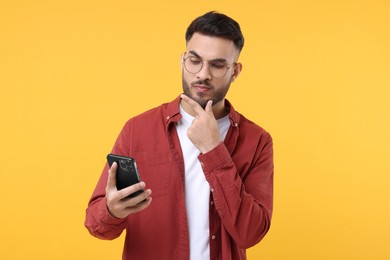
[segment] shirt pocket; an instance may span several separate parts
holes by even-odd
[[[161,196],[168,195],[170,192],[171,174],[173,166],[173,161],[170,153],[158,152],[138,152],[134,157],[136,160],[138,170],[140,177],[140,179],[146,183],[146,187],[152,190],[152,196],[153,198]]]

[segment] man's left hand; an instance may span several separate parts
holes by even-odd
[[[182,100],[188,104],[192,108],[195,113],[195,117],[193,121],[191,126],[187,129],[187,135],[193,144],[199,149],[202,154],[206,153],[211,150],[217,146],[221,143],[220,133],[217,121],[214,116],[212,108],[212,100],[209,100],[204,110],[196,101],[183,94],[181,96]]]

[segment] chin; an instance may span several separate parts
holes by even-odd
[[[199,95],[196,93],[194,94],[190,93],[192,94],[188,95],[191,99],[195,100],[204,110],[207,104],[207,102],[212,98],[208,98],[202,97],[205,95]]]

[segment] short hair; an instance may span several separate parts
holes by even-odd
[[[193,20],[187,29],[185,37],[187,43],[192,37],[194,33],[199,33],[204,35],[224,38],[232,41],[237,49],[241,51],[244,45],[244,39],[239,25],[236,21],[229,17],[223,14],[211,11]]]

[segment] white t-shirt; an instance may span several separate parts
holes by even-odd
[[[190,260],[197,260],[210,259],[210,253],[209,240],[210,236],[209,229],[209,210],[210,188],[209,183],[207,182],[198,159],[200,152],[191,142],[187,135],[187,129],[190,127],[194,117],[188,114],[180,106],[180,112],[183,118],[177,123],[176,127],[183,154],[185,170],[185,193],[187,216],[189,228],[190,254]],[[230,125],[229,115],[217,120],[219,127],[221,136],[221,140],[224,140]]]

